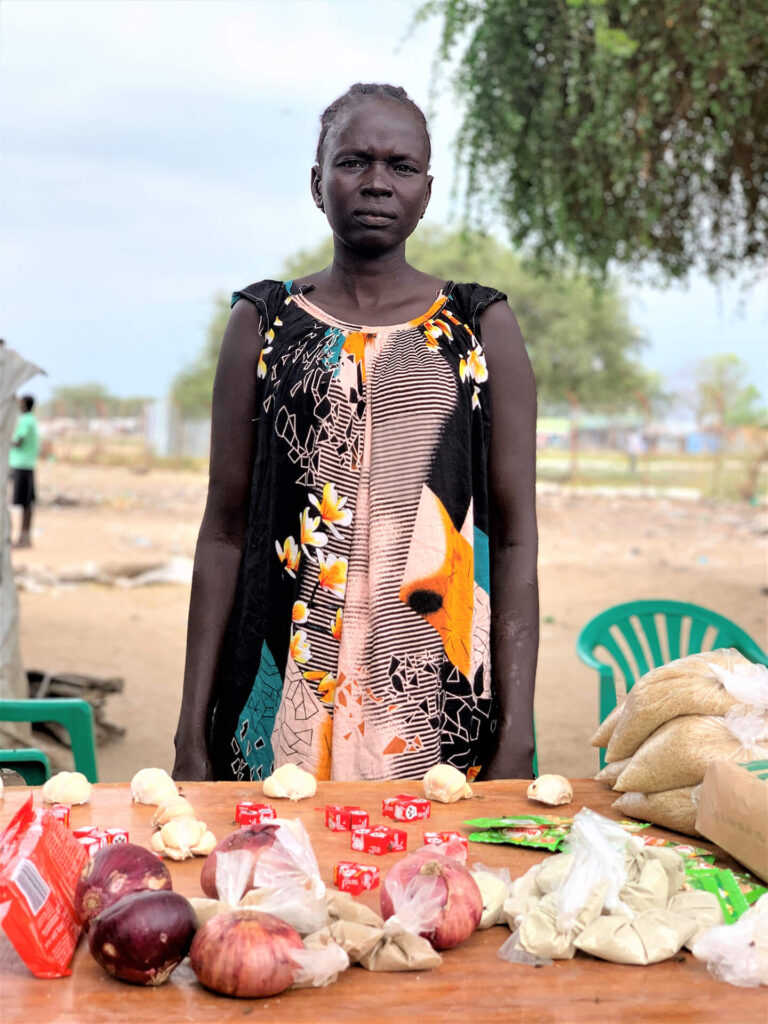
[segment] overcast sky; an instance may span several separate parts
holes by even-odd
[[[43,400],[54,386],[96,380],[120,395],[163,395],[180,367],[194,358],[201,346],[214,295],[278,273],[287,256],[326,237],[326,224],[310,200],[308,184],[321,110],[355,80],[388,81],[403,85],[419,104],[428,105],[437,24],[409,28],[415,5],[411,0],[157,0],[2,0],[0,7],[0,87],[2,91],[2,233],[0,332],[11,346],[48,371],[48,379],[30,385]],[[749,363],[754,381],[768,396],[764,352],[768,328],[768,282],[746,292],[739,281],[719,288],[698,279],[669,291],[628,286],[632,319],[651,340],[643,361],[676,383],[701,356],[733,350]],[[459,124],[455,102],[446,86],[436,96],[432,121],[436,186],[429,217],[434,222],[448,224],[455,208],[451,141]]]

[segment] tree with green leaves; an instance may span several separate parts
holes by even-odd
[[[508,225],[513,246],[550,265],[568,256],[599,277],[615,262],[634,268],[651,261],[666,277],[680,277],[696,266],[713,276],[766,262],[768,248],[768,0],[428,0],[419,17],[441,16],[440,63],[450,69],[463,112],[459,141],[466,177],[469,212],[479,214],[491,202]]]
[[[191,418],[203,418],[211,415],[213,382],[222,339],[229,315],[231,305],[224,295],[218,295],[214,301],[214,311],[206,333],[206,339],[202,350],[194,362],[180,371],[173,380],[171,388],[171,399],[182,414]]]
[[[112,416],[132,417],[141,415],[147,399],[140,397],[122,397],[111,394],[104,384],[93,382],[76,385],[62,385],[53,389],[50,399],[45,406],[45,414],[62,415],[78,419]]]
[[[586,276],[570,271],[561,271],[542,276],[532,272],[512,250],[487,234],[450,232],[424,224],[408,242],[408,261],[427,273],[459,281],[483,281],[506,292],[526,338],[536,376],[540,405],[553,410],[568,409],[571,417],[572,473],[576,467],[579,410],[617,412],[658,399],[658,383],[636,361],[645,341],[629,319],[626,304],[614,282],[607,282],[597,291]],[[329,263],[332,257],[331,239],[312,250],[302,250],[285,267],[285,277],[300,277]]]
[[[658,382],[637,361],[645,340],[630,322],[625,301],[614,283],[607,282],[597,291],[586,276],[562,270],[543,277],[534,273],[507,247],[488,234],[452,232],[424,224],[408,242],[408,261],[428,273],[458,281],[482,280],[505,292],[520,321],[536,374],[540,405],[553,410],[570,409],[574,430],[580,408],[617,413],[629,407],[644,408],[661,394]],[[212,389],[218,355],[229,312],[229,303],[222,297],[218,297],[201,355],[174,379],[172,399],[187,416],[210,415]],[[287,261],[281,276],[286,279],[297,278],[326,265],[333,259],[331,238],[316,247],[302,250]]]
[[[714,436],[717,445],[713,467],[713,491],[716,496],[720,493],[723,457],[727,448],[730,434],[738,427],[757,427],[755,433],[756,451],[747,463],[747,488],[751,487],[752,495],[756,492],[760,468],[768,456],[765,440],[765,432],[768,428],[768,411],[762,406],[760,393],[756,387],[748,382],[749,368],[736,354],[729,353],[710,356],[700,360],[694,369],[694,383],[693,406],[700,429]]]

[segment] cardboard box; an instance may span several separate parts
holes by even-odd
[[[697,830],[728,853],[763,881],[768,881],[768,780],[763,761],[744,765],[721,760],[712,762],[708,765],[702,786],[696,824]]]

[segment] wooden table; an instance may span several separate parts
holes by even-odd
[[[264,1000],[237,1000],[215,995],[200,987],[186,961],[160,989],[146,989],[114,981],[98,967],[82,940],[73,959],[71,977],[48,981],[33,978],[20,963],[0,962],[0,1018],[3,1022],[89,1024],[112,1022],[170,1024],[178,1022],[259,1021],[324,1024],[330,1021],[447,1024],[460,1021],[517,1024],[638,1021],[767,1024],[768,996],[765,990],[741,989],[712,980],[704,966],[685,951],[668,961],[645,967],[613,965],[579,953],[572,960],[537,969],[504,963],[495,954],[510,932],[503,926],[477,933],[463,945],[444,954],[443,964],[435,970],[411,973],[372,973],[353,966],[329,988],[292,991]],[[372,822],[381,821],[381,798],[400,792],[421,793],[421,784],[391,783],[321,783],[315,798],[295,804],[274,800],[286,817],[300,817],[311,836],[326,884],[332,884],[333,863],[352,858],[348,834],[327,831],[321,809],[326,803],[357,804],[370,812]],[[535,812],[525,795],[525,781],[478,783],[475,799],[452,805],[433,804],[431,821],[405,825],[412,850],[421,845],[423,828],[456,828],[466,818]],[[71,825],[127,826],[132,841],[148,845],[154,808],[131,804],[127,785],[97,785],[89,805],[73,808]],[[219,839],[233,830],[234,807],[239,800],[261,797],[261,785],[232,783],[193,783],[180,788]],[[471,845],[469,861],[508,867],[515,878],[547,853],[504,846]],[[610,792],[591,780],[574,781],[574,802],[556,811],[571,816],[584,805],[612,817]],[[175,889],[187,896],[200,896],[199,878],[202,858],[179,863],[169,861]],[[0,825],[3,829],[30,791],[7,789],[0,805]],[[387,870],[400,854],[362,858]],[[361,897],[378,907],[378,891]],[[680,839],[673,834],[653,828],[655,834]]]

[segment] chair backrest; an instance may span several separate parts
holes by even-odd
[[[27,785],[41,785],[45,783],[52,773],[48,756],[42,751],[35,748],[19,748],[21,749],[0,750],[0,769],[11,769],[23,778]]]
[[[0,700],[0,721],[51,722],[58,722],[68,730],[72,748],[75,770],[82,772],[92,784],[98,781],[95,750],[92,709],[89,703],[78,699],[60,698],[40,699]]]
[[[683,602],[664,600],[642,600],[614,606],[601,613],[584,626],[577,640],[577,654],[582,661],[600,673],[599,721],[603,721],[621,698],[640,677],[653,668],[689,654],[726,647],[734,647],[751,661],[768,665],[768,658],[759,646],[745,631],[725,617],[704,607]]]

